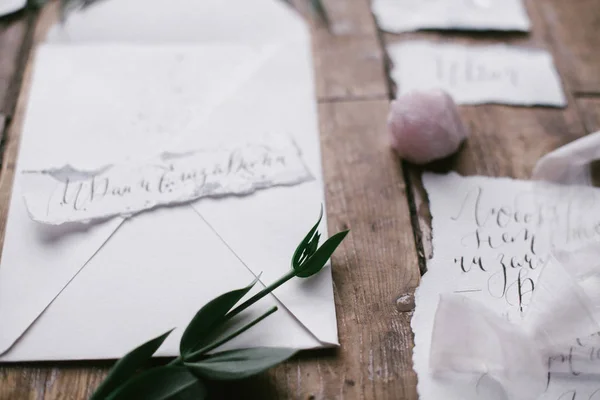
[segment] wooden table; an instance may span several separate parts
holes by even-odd
[[[414,306],[413,293],[431,255],[428,203],[420,182],[422,169],[399,161],[388,148],[386,119],[393,86],[387,77],[388,63],[383,44],[413,38],[475,43],[508,43],[549,49],[553,53],[570,105],[565,109],[532,108],[491,105],[461,107],[461,115],[473,134],[458,155],[426,167],[436,171],[455,170],[464,175],[508,176],[527,179],[536,161],[541,155],[600,127],[600,0],[525,0],[534,29],[530,35],[507,33],[418,33],[391,35],[380,32],[370,11],[369,0],[323,0],[329,19],[328,27],[309,10],[306,1],[296,0],[296,5],[311,24],[314,41],[314,53],[329,227],[331,232],[351,227],[352,233],[333,258],[334,283],[341,349],[307,352],[261,376],[232,385],[210,386],[215,398],[300,399],[308,400],[329,399],[416,399],[416,376],[412,369],[412,333],[409,325]],[[0,179],[0,232],[4,229],[30,75],[28,59],[53,18],[53,6],[39,12],[22,12],[0,21],[0,131],[3,135],[0,147],[1,172]],[[111,363],[45,363],[0,366],[0,399],[80,399],[88,397],[106,374]]]

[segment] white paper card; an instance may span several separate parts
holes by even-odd
[[[26,5],[27,1],[25,0],[0,0],[0,16],[6,15],[17,11],[21,9]]]
[[[257,190],[277,186],[291,186],[313,179],[301,158],[299,149],[290,138],[284,136],[266,135],[263,141],[248,142],[235,145],[229,143],[223,148],[205,149],[183,154],[164,153],[146,162],[107,166],[95,171],[83,171],[67,166],[55,169],[32,171],[23,171],[25,184],[25,202],[32,218],[41,223],[58,225],[69,222],[80,222],[119,216],[128,216],[159,206],[185,204],[204,197],[221,197],[229,195],[247,195]]]
[[[388,47],[388,51],[394,66],[391,75],[397,86],[397,94],[401,95],[414,90],[423,90],[440,88],[446,91],[460,104],[473,104],[494,103],[531,106],[540,105],[564,107],[567,103],[558,74],[554,66],[552,57],[547,51],[532,49],[512,48],[504,45],[488,46],[464,46],[417,41],[395,44]]]
[[[600,217],[600,191],[588,190],[583,197],[581,191],[573,192],[574,196],[558,196],[551,186],[544,194],[532,181],[518,181],[505,178],[465,177],[452,173],[448,175],[424,174],[423,181],[430,201],[434,256],[428,263],[428,269],[416,294],[416,308],[412,323],[415,336],[414,365],[418,375],[418,391],[422,400],[447,399],[451,400],[490,399],[530,399],[530,371],[523,371],[522,390],[506,394],[498,384],[490,379],[490,367],[482,364],[480,376],[462,375],[462,381],[441,379],[436,375],[430,357],[434,319],[441,295],[460,295],[476,301],[492,313],[516,324],[521,324],[538,286],[540,273],[550,258],[550,244],[563,243],[577,245],[598,237]],[[597,350],[600,346],[600,341],[596,335],[579,339],[565,347],[563,352],[548,360],[549,372],[545,380],[537,376],[537,384],[541,383],[543,395],[534,398],[542,400],[560,400],[597,399],[600,394],[600,383],[592,371],[598,371],[600,364]],[[476,335],[484,326],[470,326],[473,335],[465,338],[465,345],[495,354],[501,362],[509,362],[509,355],[513,354],[516,363],[519,353],[515,349],[498,347],[499,342],[492,337]],[[466,316],[457,314],[454,321],[460,324]],[[472,367],[473,360],[465,359],[464,366]],[[519,373],[509,379],[519,379]],[[524,362],[532,362],[526,356]]]
[[[382,30],[395,33],[425,29],[485,30],[514,31],[529,31],[530,23],[522,0],[385,0],[373,0],[372,9]]]
[[[55,25],[48,41],[37,49],[24,122],[0,268],[0,361],[115,359],[153,337],[177,326],[155,355],[160,356],[178,355],[180,334],[199,308],[218,295],[245,286],[259,275],[257,290],[279,279],[300,239],[306,234],[306,221],[316,219],[324,194],[309,31],[301,16],[281,0],[107,0],[69,15],[66,24]],[[29,216],[23,200],[25,170],[43,170],[69,165],[78,170],[94,171],[107,165],[138,164],[164,152],[180,154],[199,149],[213,149],[220,143],[261,142],[260,135],[267,134],[292,137],[314,179],[303,184],[256,191],[251,195],[200,199],[185,206],[162,207],[127,218],[116,217],[102,223],[49,226],[35,222]],[[304,280],[293,280],[265,298],[247,316],[252,319],[276,304],[279,311],[237,338],[232,347],[276,346],[303,349],[338,345],[331,270],[328,266],[317,276]],[[320,233],[327,236],[324,221]]]

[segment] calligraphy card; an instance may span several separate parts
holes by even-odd
[[[389,32],[396,33],[422,29],[467,30],[528,31],[530,27],[530,22],[522,0],[381,0],[374,0],[371,7],[381,29]]]
[[[393,63],[391,75],[397,86],[397,96],[416,90],[424,90],[438,88],[445,90],[460,104],[474,104],[493,103],[530,106],[537,105],[564,107],[567,103],[561,84],[560,78],[554,66],[552,56],[544,50],[534,49],[515,48],[502,45],[486,46],[466,46],[450,44],[440,44],[430,42],[416,41],[388,45],[389,55]]]
[[[600,192],[592,189],[581,196],[581,188],[573,192],[576,196],[565,196],[565,191],[557,191],[551,186],[541,188],[531,181],[514,180],[507,178],[463,177],[455,173],[444,175],[425,173],[422,180],[428,195],[432,217],[433,256],[415,296],[416,306],[412,326],[415,336],[414,367],[418,375],[418,392],[422,400],[523,399],[519,394],[509,397],[485,374],[463,378],[459,385],[456,380],[443,379],[434,374],[435,366],[431,364],[432,335],[436,313],[441,295],[456,294],[477,302],[494,314],[514,324],[520,325],[539,287],[540,275],[549,259],[551,247],[558,243],[574,245],[599,237],[597,227],[600,221]],[[595,335],[574,340],[564,351],[548,360],[548,375],[544,383],[544,392],[538,400],[598,400],[600,393],[598,379],[600,339]],[[494,338],[473,336],[461,338],[466,345],[503,349]],[[455,315],[455,323],[462,323],[462,315]],[[508,353],[513,349],[507,348],[503,352]],[[475,361],[463,360],[467,364]]]

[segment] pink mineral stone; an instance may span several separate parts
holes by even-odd
[[[405,94],[392,102],[388,119],[388,126],[391,138],[391,145],[402,158],[416,164],[425,164],[434,160],[444,158],[456,152],[462,141],[469,135],[460,118],[457,107],[451,96],[442,90],[431,90],[429,91],[416,91]]]

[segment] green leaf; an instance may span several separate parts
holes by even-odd
[[[345,238],[349,231],[347,230],[338,233],[329,238],[310,258],[298,267],[293,266],[297,276],[303,278],[307,278],[319,272],[323,267],[336,249]]]
[[[295,354],[298,350],[287,348],[276,348],[262,347],[227,351],[213,354],[201,361],[193,363],[185,363],[186,366],[199,376],[215,380],[230,380],[246,378],[264,371],[286,360]]]
[[[82,9],[84,9],[102,1],[104,0],[62,0],[60,5],[64,8],[77,9],[77,8]],[[49,0],[33,0],[36,1],[41,1],[46,2]]]
[[[231,291],[219,296],[208,303],[199,310],[187,327],[182,336],[180,343],[180,352],[183,357],[204,346],[212,339],[212,337],[224,321],[224,317],[239,300],[247,294],[260,278],[257,277],[251,284],[244,288]]]
[[[311,0],[310,3],[315,12],[317,13],[322,20],[325,25],[329,25],[329,20],[328,15],[325,8],[322,3],[321,0]]]
[[[319,217],[317,221],[298,246],[295,251],[292,258],[292,265],[295,270],[299,266],[303,260],[309,257],[313,254],[309,252],[309,248],[316,248],[320,235],[317,231],[319,225],[322,219],[323,215],[323,207],[321,207]],[[316,237],[316,245],[314,244]]]
[[[27,0],[27,6],[33,8],[39,8],[45,5],[48,1],[49,0]]]
[[[206,389],[202,382],[187,369],[180,366],[161,366],[146,371],[138,375],[121,386],[111,395],[105,400],[130,400],[134,399],[153,400],[165,400],[169,399],[188,400],[200,400],[205,399],[207,394]]]
[[[171,330],[139,346],[127,354],[116,363],[110,371],[103,383],[99,386],[89,400],[99,400],[104,399],[112,392],[137,372],[152,356],[172,331]]]
[[[257,324],[272,314],[277,311],[278,307],[274,306],[260,316],[251,321],[247,324],[239,328],[233,332],[224,337],[209,344],[205,347],[200,349],[195,352],[188,355],[185,360],[187,362],[192,362],[197,361],[198,356],[201,360],[206,357],[205,354],[217,348],[243,333]]]
[[[318,248],[319,240],[320,242],[321,234],[318,232],[316,232],[313,238],[308,244],[306,248],[304,260],[300,262],[304,261],[314,254]]]

